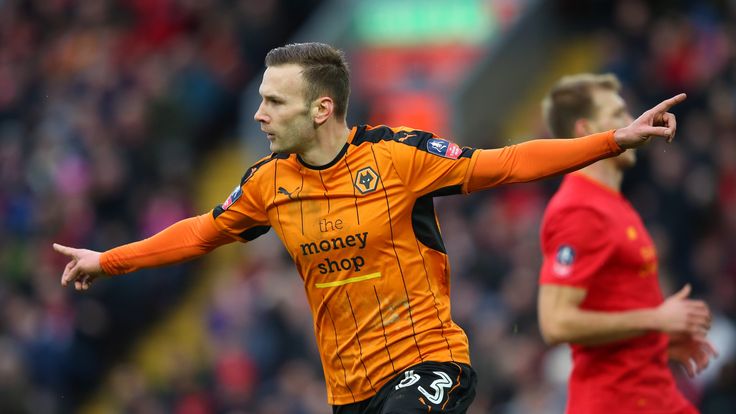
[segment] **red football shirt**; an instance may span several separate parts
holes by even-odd
[[[581,174],[566,175],[560,188],[548,205],[544,216],[541,235],[544,258],[539,283],[572,286],[587,289],[587,294],[581,305],[582,309],[601,311],[620,311],[654,307],[664,302],[658,281],[656,249],[638,214],[622,195]],[[571,345],[573,360],[573,369],[569,382],[567,413],[682,413],[697,412],[678,390],[668,364],[667,346],[668,338],[664,333],[652,332],[641,336],[604,345],[594,346]]]

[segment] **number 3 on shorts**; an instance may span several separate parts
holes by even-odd
[[[416,389],[422,394],[433,404],[438,404],[443,401],[446,388],[452,387],[452,380],[447,374],[441,371],[432,371],[440,378],[435,380],[430,384],[430,388],[435,391],[432,393],[428,392],[423,386],[419,385]],[[404,373],[404,377],[399,384],[395,386],[396,390],[414,385],[422,378],[412,370],[410,370]]]
[[[445,389],[452,387],[452,381],[450,377],[445,373],[441,371],[432,371],[441,378],[434,380],[429,386],[434,390],[434,394],[431,394],[426,390],[421,385],[417,387],[418,391],[422,393],[432,404],[439,404],[444,398]]]

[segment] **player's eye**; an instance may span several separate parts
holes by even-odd
[[[266,103],[268,103],[274,105],[280,105],[284,103],[283,100],[276,98],[270,97],[266,97],[265,99]]]

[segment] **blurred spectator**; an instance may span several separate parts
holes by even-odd
[[[112,289],[103,286],[81,297],[58,288],[58,274],[62,261],[48,249],[52,240],[103,248],[149,235],[192,213],[192,182],[203,153],[234,132],[240,92],[261,65],[265,51],[282,43],[307,13],[292,14],[318,1],[303,2],[298,8],[288,0],[252,1],[124,0],[78,1],[0,0],[0,370],[0,412],[60,412],[72,410],[99,383],[106,370],[148,324],[178,300],[179,294],[187,288],[189,278],[184,266],[162,269],[122,281]],[[232,393],[240,392],[248,382],[233,373],[250,360],[235,353],[221,361]],[[213,398],[202,398],[188,386],[180,386],[189,398],[176,403],[180,412],[208,412]],[[170,412],[170,406],[143,392],[144,396],[131,398],[131,405]]]

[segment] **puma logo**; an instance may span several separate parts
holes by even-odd
[[[286,195],[290,200],[294,200],[291,193],[295,191],[299,190],[300,187],[298,187],[294,190],[291,192],[287,191],[285,188],[280,186],[277,191],[280,194]]]

